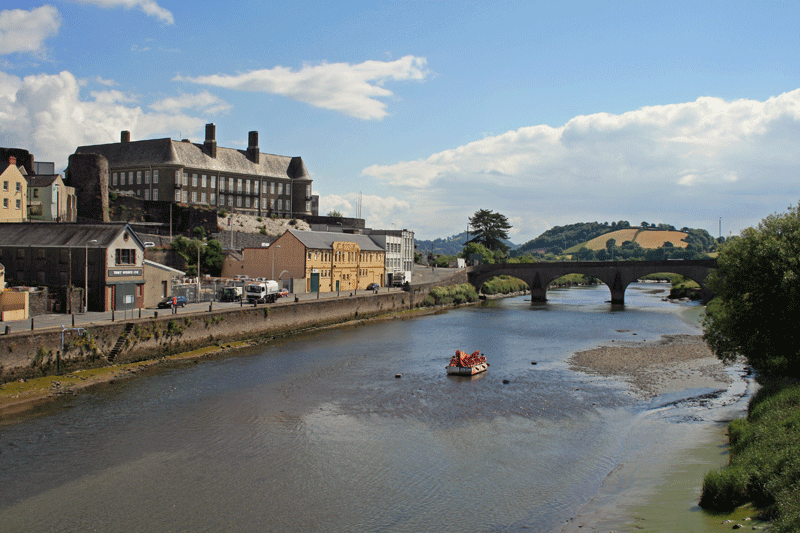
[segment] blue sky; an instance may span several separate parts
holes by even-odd
[[[0,145],[29,149],[39,161],[54,161],[60,170],[77,146],[118,141],[121,130],[131,130],[132,140],[169,137],[203,142],[205,123],[216,123],[219,146],[246,149],[248,131],[258,131],[261,152],[302,157],[312,176],[323,214],[335,209],[354,217],[360,192],[363,216],[371,227],[414,229],[421,240],[448,236],[465,230],[468,217],[480,208],[505,214],[513,225],[511,240],[522,244],[551,227],[581,221],[644,221],[702,228],[729,236],[799,201],[800,192],[800,2],[295,2],[291,3],[142,0],[77,0],[69,2],[5,2],[0,10]]]

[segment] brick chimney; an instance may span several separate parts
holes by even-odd
[[[260,150],[258,144],[258,131],[250,131],[249,134],[249,145],[247,151],[247,158],[257,164],[261,163],[260,162]]]
[[[123,143],[129,143],[130,141],[130,131],[121,131],[121,138],[120,142]]]
[[[214,123],[210,123],[206,125],[206,135],[204,145],[204,152],[208,155],[213,158],[217,158],[217,144],[215,138],[216,128]]]
[[[9,165],[12,166],[16,166],[16,157],[12,155],[10,156],[9,157]]]

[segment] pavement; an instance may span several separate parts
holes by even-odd
[[[162,317],[171,314],[172,309],[143,308],[143,309],[65,314],[55,313],[32,316],[26,319],[14,321],[0,321],[0,334],[5,333],[7,326],[10,333],[35,330],[36,331],[51,329],[59,330],[63,328],[84,327],[158,316]],[[362,290],[354,291],[347,291],[291,294],[271,304],[262,304],[258,306],[282,306],[310,300],[338,298],[346,298],[357,295],[362,296],[375,295],[373,291]],[[202,301],[190,303],[175,310],[175,315],[195,315],[223,309],[249,307],[253,305],[241,302]],[[458,269],[426,267],[415,265],[412,275],[412,285],[432,282],[447,278],[456,273]],[[403,292],[401,288],[382,287],[378,293]]]

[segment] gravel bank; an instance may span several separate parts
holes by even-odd
[[[700,335],[672,335],[655,342],[627,343],[610,346],[604,346],[576,353],[569,359],[570,369],[607,377],[615,377],[624,381],[636,392],[647,397],[693,388],[726,388],[733,381],[724,370],[724,365],[713,355]]]

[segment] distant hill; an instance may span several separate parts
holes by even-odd
[[[706,230],[683,227],[679,230],[669,224],[649,224],[645,222],[633,228],[627,220],[611,223],[585,222],[551,228],[538,237],[520,246],[512,255],[522,255],[526,253],[574,253],[583,247],[593,251],[604,249],[608,240],[614,238],[617,247],[628,241],[635,243],[643,249],[657,249],[662,247],[665,242],[670,242],[673,248],[690,249],[700,252],[714,250],[717,242]]]
[[[417,253],[427,253],[432,250],[434,255],[458,255],[462,250],[464,245],[472,235],[468,236],[467,231],[462,233],[445,238],[441,238],[433,240],[416,240]],[[519,246],[506,239],[505,243],[511,251],[515,249]]]

